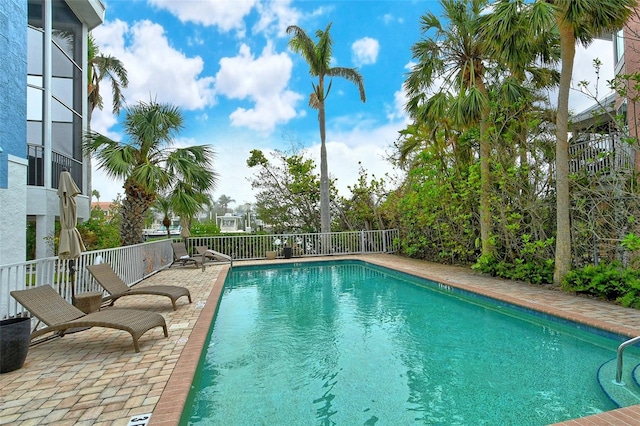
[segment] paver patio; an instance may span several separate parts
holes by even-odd
[[[24,368],[0,375],[0,424],[25,425],[53,424],[58,425],[126,425],[133,416],[153,413],[149,425],[177,425],[228,269],[227,265],[208,265],[205,271],[193,267],[173,268],[155,274],[140,285],[174,284],[188,286],[194,301],[190,305],[184,299],[178,300],[178,310],[174,312],[166,298],[150,296],[133,296],[119,300],[115,307],[143,309],[161,313],[166,318],[170,337],[165,339],[160,328],[149,332],[140,338],[141,353],[135,353],[128,333],[96,328],[72,334],[31,347]],[[629,336],[640,335],[640,311],[625,308],[600,301],[571,295],[537,286],[497,279],[476,273],[468,268],[454,267],[387,255],[348,256],[347,259],[359,259],[400,270],[488,296]],[[580,419],[567,421],[562,425],[640,425],[640,406],[634,406]],[[270,262],[315,261],[319,258],[268,261]],[[235,265],[267,263],[263,261],[236,262]],[[332,260],[345,258],[336,256]]]

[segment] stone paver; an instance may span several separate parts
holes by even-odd
[[[124,332],[96,328],[72,334],[31,347],[24,368],[0,375],[0,424],[24,425],[37,424],[70,425],[126,425],[132,417],[153,412],[149,425],[177,425],[179,420],[228,269],[227,265],[208,265],[205,271],[193,267],[173,268],[156,273],[140,285],[170,284],[187,286],[192,293],[193,303],[189,305],[185,298],[178,300],[178,311],[173,311],[167,298],[152,296],[131,296],[117,300],[115,307],[141,309],[159,312],[166,318],[170,336],[165,339],[160,329],[152,330],[140,338],[141,352],[136,354],[130,336]],[[594,326],[630,337],[640,335],[640,311],[624,308],[596,300],[574,296],[550,289],[493,278],[476,273],[468,268],[447,266],[388,255],[348,256],[392,268],[540,311]],[[562,425],[640,425],[640,405],[597,415],[563,422]],[[315,261],[319,258],[306,258],[293,261]],[[235,262],[236,265],[268,262]],[[269,262],[287,262],[282,259]]]

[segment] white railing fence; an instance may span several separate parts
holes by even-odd
[[[6,265],[0,265],[0,320],[26,314],[22,308],[10,295],[11,291],[24,289],[30,286],[50,285],[67,300],[71,302],[71,285],[72,279],[76,294],[92,291],[101,291],[101,287],[94,281],[86,269],[87,265],[99,263],[109,263],[127,285],[133,285],[162,269],[169,267],[173,260],[173,252],[170,239],[162,239],[135,245],[103,250],[84,252],[73,262],[75,273],[71,274],[70,261],[53,257]],[[187,239],[187,246],[190,253],[195,254],[195,246],[206,246],[210,249],[229,255],[235,260],[246,260],[263,259],[267,257],[267,251],[275,251],[277,256],[284,257],[285,247],[289,247],[293,257],[302,257],[353,254],[389,253],[397,251],[399,230],[361,231],[319,234],[282,234],[196,237]]]
[[[156,272],[171,265],[173,258],[172,248],[169,240],[159,240],[142,244],[103,250],[84,252],[71,264],[75,264],[73,278],[75,293],[79,294],[89,291],[102,291],[101,287],[93,280],[86,269],[87,265],[104,262],[109,263],[128,286],[136,283]],[[24,289],[30,286],[50,285],[67,300],[71,302],[71,283],[72,277],[69,260],[64,260],[57,257],[52,257],[7,265],[0,265],[0,319],[4,319],[22,315],[24,310],[10,295],[11,291]]]
[[[305,257],[350,254],[392,253],[397,251],[399,234],[397,229],[392,230],[337,232],[333,233],[281,234],[217,236],[199,237],[190,237],[187,241],[187,248],[191,253],[195,253],[195,246],[206,246],[210,249],[229,255],[235,260],[249,260],[265,258],[268,251],[274,251],[278,257],[283,257],[286,247],[291,248],[292,257]]]

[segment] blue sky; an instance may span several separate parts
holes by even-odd
[[[329,170],[343,196],[350,195],[346,187],[357,182],[359,163],[373,176],[397,175],[384,157],[406,122],[402,84],[412,61],[410,47],[420,38],[419,17],[429,11],[439,15],[439,2],[431,0],[353,0],[331,1],[249,0],[102,0],[106,7],[106,21],[92,32],[103,54],[111,54],[122,60],[128,71],[130,85],[124,92],[129,105],[152,98],[178,106],[185,115],[185,127],[175,145],[211,144],[217,154],[213,167],[219,175],[218,185],[212,196],[226,195],[236,200],[236,205],[254,201],[254,194],[247,179],[254,172],[245,166],[250,150],[289,149],[294,141],[319,163],[319,133],[316,111],[309,108],[307,103],[312,81],[305,60],[288,50],[285,29],[290,25],[298,25],[310,35],[332,23],[331,34],[334,41],[334,66],[357,67],[364,78],[367,102],[361,103],[356,86],[342,79],[335,79],[327,103],[327,145]],[[596,80],[591,65],[594,56],[603,60],[603,80],[611,75],[612,42],[597,41],[586,51],[579,48],[573,81]],[[93,114],[92,128],[117,140],[123,139],[119,122],[125,116],[114,117],[110,112],[110,87],[103,82],[102,92],[106,108]],[[112,200],[119,193],[123,193],[122,184],[106,177],[94,167],[93,189],[100,191],[102,201]],[[578,111],[588,106],[588,100],[574,90],[571,100],[572,108]]]

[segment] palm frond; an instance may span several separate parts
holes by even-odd
[[[357,70],[353,68],[338,67],[334,67],[327,70],[327,75],[333,77],[341,77],[354,84],[358,87],[361,101],[366,103],[366,97],[363,78],[361,74]]]

